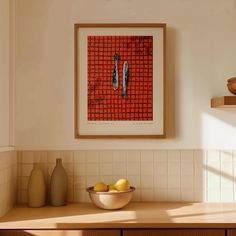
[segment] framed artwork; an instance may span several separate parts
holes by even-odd
[[[75,136],[77,138],[165,138],[165,62],[165,38],[166,24],[75,24],[74,34],[75,46]]]

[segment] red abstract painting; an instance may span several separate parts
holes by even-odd
[[[88,68],[88,87],[88,121],[149,121],[153,120],[153,36],[87,36]]]

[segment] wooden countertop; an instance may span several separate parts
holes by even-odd
[[[26,206],[16,206],[2,218],[0,218],[0,229],[82,229],[105,228],[236,228],[236,203],[150,203],[137,203],[133,202],[121,210],[102,210],[89,203],[73,204],[69,204],[63,207],[51,207],[49,206],[41,208],[29,208]]]

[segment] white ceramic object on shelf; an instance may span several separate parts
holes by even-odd
[[[41,207],[45,205],[46,197],[46,185],[44,175],[39,163],[34,163],[34,166],[32,171],[31,172],[28,184],[27,194],[28,196],[28,206],[31,207]]]
[[[62,159],[56,159],[56,165],[54,169],[51,177],[50,190],[51,205],[54,206],[62,206],[66,204],[67,196],[67,184],[68,186],[67,179],[67,175],[65,170],[63,166],[62,165]]]

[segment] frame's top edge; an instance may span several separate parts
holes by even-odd
[[[166,27],[167,24],[165,23],[101,23],[76,23],[74,24],[75,28],[79,28],[94,27],[117,27],[115,28],[124,27]]]

